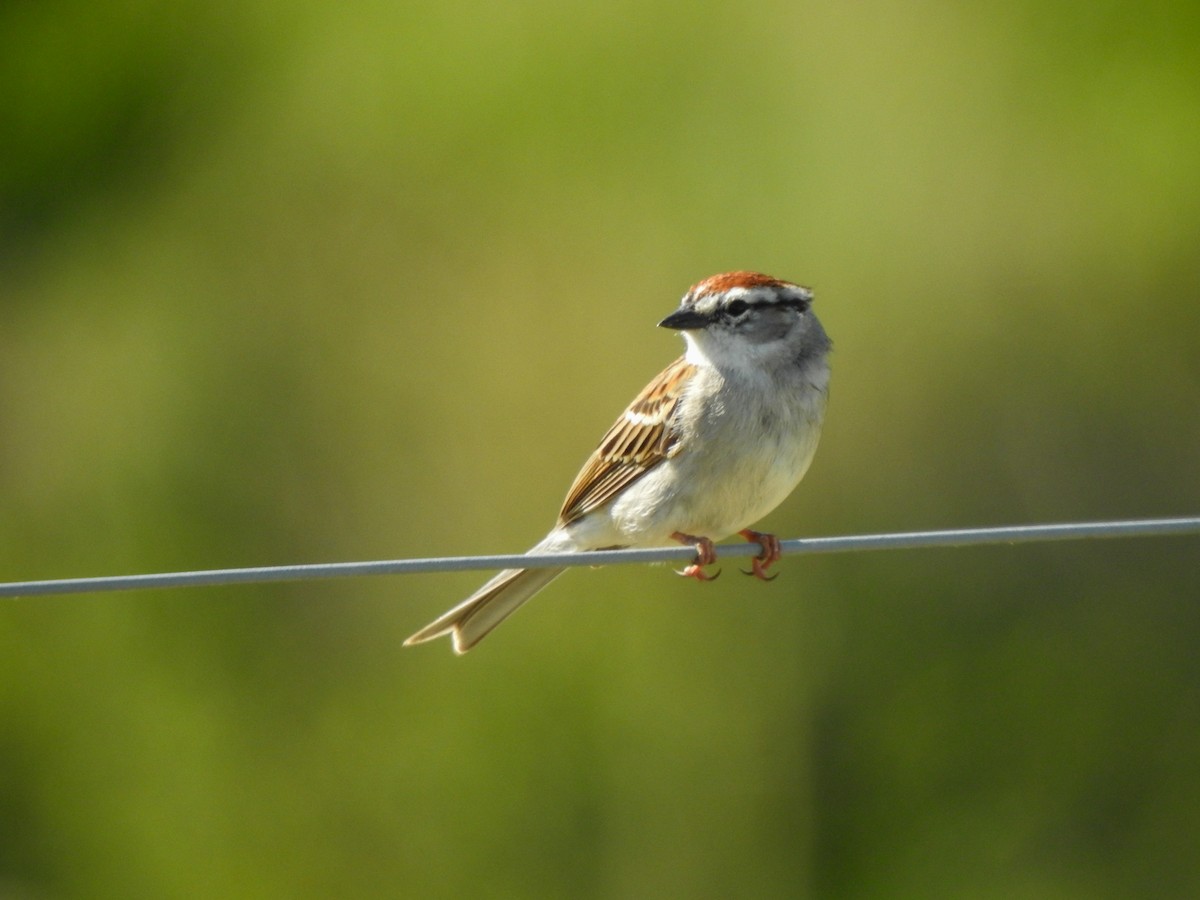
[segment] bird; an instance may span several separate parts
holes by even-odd
[[[735,271],[712,276],[693,285],[659,326],[682,333],[686,352],[647,384],[606,433],[571,485],[553,528],[528,554],[564,554],[594,550],[662,546],[671,540],[696,547],[696,558],[678,574],[706,582],[716,578],[705,569],[715,561],[714,542],[734,534],[763,547],[746,574],[770,581],[767,570],[782,555],[777,537],[748,527],[772,511],[793,491],[808,469],[817,447],[828,399],[831,341],[812,310],[813,291],[800,285],[755,272]],[[506,569],[404,642],[406,647],[450,635],[455,653],[464,654],[563,571],[561,567]]]

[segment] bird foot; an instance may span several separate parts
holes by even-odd
[[[782,551],[779,539],[773,534],[764,533],[748,529],[744,529],[738,533],[749,542],[762,544],[763,553],[751,560],[752,571],[741,570],[743,574],[750,575],[765,581],[773,581],[779,574],[767,575],[765,571],[782,557]]]
[[[677,574],[706,582],[715,580],[720,574],[720,569],[711,575],[704,572],[704,567],[712,564],[717,559],[712,539],[684,534],[680,532],[675,532],[670,536],[681,543],[695,545],[698,554],[693,562],[682,570],[677,570]]]

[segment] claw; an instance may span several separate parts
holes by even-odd
[[[774,581],[779,575],[778,572],[768,575],[765,571],[765,566],[760,562],[758,558],[752,558],[752,570],[739,569],[743,574],[749,576],[753,576],[761,580],[768,582]]]
[[[681,570],[677,570],[677,574],[706,582],[715,580],[720,574],[720,570],[710,576],[702,570],[704,566],[711,565],[716,559],[713,543],[709,538],[689,535],[679,532],[675,532],[670,536],[681,543],[695,545],[697,552],[694,562]]]
[[[683,577],[689,577],[704,582],[708,582],[715,581],[720,575],[722,570],[718,569],[711,575],[707,574],[700,565],[693,564],[686,567],[682,570],[675,570],[677,574]]]
[[[762,544],[763,553],[752,559],[752,571],[742,570],[744,574],[751,575],[765,581],[773,581],[779,574],[767,575],[766,570],[781,558],[782,552],[779,539],[775,535],[756,531],[749,529],[744,529],[738,533],[749,542]]]

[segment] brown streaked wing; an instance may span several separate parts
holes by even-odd
[[[643,389],[605,435],[597,449],[581,469],[568,493],[559,516],[560,525],[570,524],[605,503],[656,465],[677,453],[678,436],[671,427],[671,417],[681,397],[684,386],[696,368],[682,357],[670,365]]]

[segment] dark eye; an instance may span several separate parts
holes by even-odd
[[[727,312],[731,315],[735,317],[739,316],[746,312],[750,305],[744,300],[737,299],[729,303],[727,307]]]

